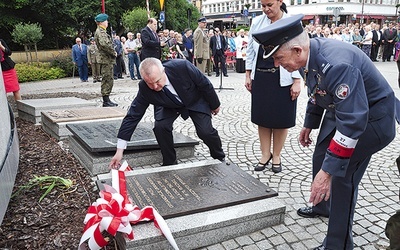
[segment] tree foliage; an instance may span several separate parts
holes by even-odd
[[[43,37],[42,29],[40,25],[38,23],[32,24],[28,23],[26,24],[20,23],[15,26],[14,32],[13,30],[12,35],[13,41],[24,46],[27,58],[27,63],[32,61],[31,48],[32,44],[34,46],[37,60],[38,62],[37,49],[37,44]],[[29,55],[30,57],[27,56]]]
[[[134,34],[138,32],[144,27],[146,26],[148,18],[147,11],[145,8],[135,8],[131,11],[128,11],[123,14],[122,18],[122,22],[123,26],[127,32],[128,31],[133,32]],[[150,18],[155,16],[155,12],[153,10],[150,14]]]
[[[9,0],[7,1],[0,1],[0,37],[6,40],[12,50],[20,50],[21,46],[17,43],[12,42],[11,34],[18,23],[38,23],[42,28],[44,35],[43,39],[38,42],[39,49],[57,49],[71,46],[75,42],[75,37],[79,36],[84,40],[92,36],[95,31],[96,27],[94,20],[95,16],[101,12],[101,1],[62,0]],[[196,7],[188,3],[187,0],[173,0],[164,2],[166,20],[164,28],[173,29],[177,31],[182,31],[189,26],[193,29],[197,26],[197,20],[200,15]],[[139,30],[147,24],[145,23],[139,28],[132,26],[124,18],[126,12],[130,12],[139,8],[146,10],[146,0],[105,0],[105,11],[109,16],[109,27],[121,34],[132,29]],[[161,10],[159,0],[149,0],[149,4],[152,17],[158,18]],[[190,21],[187,17],[187,9],[190,8],[193,13]]]

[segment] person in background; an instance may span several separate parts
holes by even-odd
[[[371,52],[370,57],[372,61],[377,62],[378,51],[380,46],[381,40],[380,24],[374,24],[372,30],[372,35],[373,33]]]
[[[228,77],[226,65],[226,61],[225,52],[227,48],[228,47],[227,42],[224,37],[221,33],[219,29],[220,28],[215,28],[215,33],[213,34],[215,35],[210,38],[210,46],[214,62],[214,65],[216,69],[216,77],[220,77],[219,76],[221,72],[225,77]]]
[[[162,47],[166,46],[166,42],[160,41],[157,32],[157,20],[154,18],[149,18],[146,27],[144,27],[141,31],[141,37],[142,47],[140,55],[140,60],[142,61],[147,58],[149,57],[153,57],[159,59],[161,59],[162,52],[161,49]]]
[[[124,36],[120,36],[122,37],[120,38],[123,50],[123,60],[122,69],[123,73],[125,73],[128,78],[129,76],[129,67],[128,52],[126,50],[126,38]]]
[[[350,31],[349,28],[348,29],[347,27],[343,29],[343,32],[341,36],[343,42],[345,42],[351,44],[353,43],[353,37],[351,33],[350,35]]]
[[[6,43],[3,39],[0,39],[0,59],[4,85],[5,87],[6,93],[13,93],[14,101],[21,100],[20,88],[17,73],[14,67],[15,63],[10,57],[12,53],[12,52],[9,48]]]
[[[396,62],[398,70],[398,85],[400,89],[400,57],[399,59],[400,53],[400,41],[399,41],[395,43],[395,50],[394,61]]]
[[[395,38],[397,37],[397,31],[394,27],[392,22],[390,22],[388,27],[389,28],[385,30],[383,34],[384,44],[384,49],[382,58],[382,62],[388,61],[389,63],[391,59],[391,57],[393,54],[393,50],[395,42]]]
[[[301,90],[301,76],[298,71],[290,73],[282,67],[275,67],[273,58],[266,60],[264,58],[266,54],[262,46],[254,41],[252,34],[280,20],[288,17],[286,6],[282,0],[260,0],[263,14],[254,19],[250,28],[249,38],[249,42],[247,50],[245,87],[251,94],[251,121],[258,126],[258,131],[261,153],[261,157],[258,162],[254,166],[254,171],[263,171],[272,160],[272,171],[279,174],[282,170],[281,152],[287,136],[289,128],[295,126],[297,98]]]
[[[182,38],[183,38],[183,42],[188,52],[188,58],[187,58],[192,64],[193,62],[193,50],[194,46],[193,41],[193,37],[192,33],[193,33],[192,29],[187,28],[187,29],[184,30],[184,34]]]
[[[354,32],[352,36],[353,38],[353,45],[354,45],[361,49],[361,43],[363,39],[361,35],[359,33],[359,29],[355,28],[353,32]]]
[[[175,47],[178,54],[177,58],[184,59],[188,59],[188,53],[187,49],[184,44],[183,41],[182,35],[178,33],[175,38],[176,38],[176,43]]]
[[[240,29],[237,33],[237,36],[235,40],[236,54],[236,58],[245,60],[247,47],[248,45],[248,38],[249,37],[245,36],[244,29]]]
[[[393,89],[366,54],[353,46],[333,39],[309,39],[303,29],[301,21],[305,15],[296,15],[275,23],[258,33],[253,35],[263,46],[272,52],[268,54],[274,58],[275,66],[281,65],[288,70],[292,71],[304,68],[306,75],[306,83],[310,98],[308,102],[303,126],[299,136],[299,143],[306,148],[312,144],[311,133],[313,129],[320,129],[313,154],[313,178],[310,190],[310,197],[308,201],[313,205],[298,209],[297,215],[308,218],[314,218],[320,216],[329,217],[326,236],[319,246],[313,249],[318,250],[330,249],[334,250],[343,249],[350,250],[354,248],[353,235],[352,229],[358,193],[358,186],[367,168],[372,155],[384,148],[396,137],[396,125],[400,120],[400,102],[395,96]]]
[[[199,70],[204,73],[206,72],[207,59],[210,59],[210,47],[209,38],[206,30],[205,30],[207,23],[207,21],[205,17],[201,17],[198,21],[198,26],[194,32],[193,36],[194,46],[194,56],[196,60],[196,65]]]
[[[81,82],[88,82],[88,66],[87,49],[87,45],[82,43],[81,38],[77,37],[75,40],[76,44],[72,46],[72,56],[73,64],[77,66],[79,75]]]
[[[113,45],[115,50],[117,54],[116,61],[114,65],[113,71],[114,75],[114,80],[121,79],[123,79],[122,73],[123,57],[123,49],[122,44],[118,35],[117,36],[115,31],[112,33],[113,37]]]
[[[153,131],[160,147],[164,166],[177,164],[177,159],[174,147],[173,132],[173,124],[180,114],[184,120],[190,117],[194,124],[197,134],[209,148],[212,157],[221,161],[225,161],[225,154],[222,148],[222,143],[217,131],[212,125],[212,115],[217,115],[220,109],[220,102],[213,86],[206,76],[196,68],[193,64],[186,60],[169,60],[162,62],[155,58],[148,58],[141,62],[140,68],[140,72],[143,78],[139,83],[139,88],[138,92],[121,124],[118,134],[117,150],[109,165],[112,168],[119,168],[124,150],[134,131],[151,103],[156,111],[154,113],[155,119]]]
[[[372,41],[373,35],[371,30],[371,26],[370,25],[366,25],[364,28],[364,34],[363,39],[361,43],[362,43],[362,47],[361,48],[368,57],[370,57],[372,45]]]
[[[208,49],[209,53],[209,56],[207,60],[206,58],[206,68],[205,70],[208,76],[212,76],[212,73],[215,72],[215,66],[213,58],[211,52],[212,52],[211,49]],[[207,33],[208,37],[208,48],[210,48],[210,41],[211,39],[214,35],[214,29],[209,29]]]
[[[100,62],[99,64],[100,58],[99,53],[94,37],[90,38],[90,45],[88,46],[87,53],[88,62],[91,66],[93,79],[93,83],[96,83],[98,80],[99,82],[101,81]]]
[[[141,44],[138,44],[138,43],[137,39],[133,39],[133,33],[128,31],[127,35],[128,39],[126,42],[126,50],[128,54],[129,66],[130,78],[133,80],[141,79],[139,68],[140,62],[138,52],[141,48]],[[137,78],[135,77],[134,68],[136,67]]]
[[[103,107],[109,107],[118,106],[118,104],[113,102],[108,98],[112,90],[114,82],[113,75],[113,67],[117,54],[113,47],[112,40],[109,34],[107,34],[108,20],[108,15],[103,13],[99,14],[95,17],[95,20],[97,27],[94,38],[99,51],[99,55],[101,67],[102,80],[101,85],[101,93],[103,100]]]

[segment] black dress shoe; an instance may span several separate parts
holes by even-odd
[[[313,249],[314,250],[329,250],[322,245],[319,246]]]
[[[272,170],[274,173],[278,173],[282,171],[282,167],[281,163],[277,164],[272,164]]]
[[[217,74],[216,73],[216,77],[219,77],[221,75]]]
[[[272,157],[272,153],[271,152],[271,156],[269,160],[265,163],[258,162],[254,167],[254,171],[262,171],[266,169],[266,167],[272,159],[273,155]]]
[[[228,77],[228,74],[224,74],[224,77]]]
[[[324,217],[328,218],[330,216],[320,214],[316,212],[313,211],[312,207],[304,207],[299,209],[298,208],[297,213],[298,215],[307,218],[311,218]]]

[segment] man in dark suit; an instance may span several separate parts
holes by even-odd
[[[160,60],[153,58],[148,58],[140,63],[140,73],[143,79],[139,83],[139,90],[129,109],[127,114],[123,120],[118,133],[117,151],[110,163],[110,168],[118,168],[120,164],[124,151],[137,125],[145,113],[150,104],[154,105],[155,122],[153,130],[162,153],[164,166],[177,164],[176,155],[173,140],[173,123],[180,114],[185,121],[189,116],[194,123],[197,134],[209,148],[211,156],[215,159],[224,160],[225,156],[220,138],[216,129],[212,126],[211,115],[217,115],[220,109],[220,101],[212,85],[206,76],[191,63],[186,60],[169,60],[162,64]]]
[[[324,37],[324,34],[322,33],[322,29],[319,25],[318,27],[316,27],[315,31],[316,31],[312,36],[312,38],[320,37]]]
[[[141,30],[141,34],[142,48],[140,55],[140,57],[141,61],[149,57],[153,57],[159,59],[161,59],[162,49],[160,49],[166,45],[166,43],[164,42],[159,40],[159,38],[156,31],[157,29],[157,20],[154,18],[150,18],[148,21],[147,26]]]
[[[77,66],[79,75],[81,82],[88,82],[88,66],[87,49],[87,45],[82,43],[81,38],[77,37],[75,41],[76,41],[76,44],[72,46],[72,55],[73,63]]]
[[[226,60],[225,55],[224,53],[228,46],[228,45],[224,37],[221,33],[219,29],[220,28],[215,28],[215,35],[211,37],[210,42],[210,47],[214,61],[215,66],[216,70],[216,77],[219,77],[220,73],[220,69],[221,69],[224,76],[228,77],[227,73],[226,64]]]
[[[379,28],[381,27],[377,24],[374,24],[373,27],[371,26],[373,36],[372,39],[372,44],[370,57],[372,61],[376,62],[377,61],[377,57],[380,44],[381,44],[380,39],[381,41],[381,34]]]
[[[382,62],[385,62],[385,60],[390,61],[393,53],[394,43],[395,45],[395,39],[397,36],[397,30],[393,27],[393,23],[389,23],[389,25],[388,29],[385,30],[383,34],[384,42],[384,49],[382,58]]]

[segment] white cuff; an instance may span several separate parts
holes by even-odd
[[[117,148],[120,149],[126,149],[127,145],[127,141],[118,138],[117,144]]]

